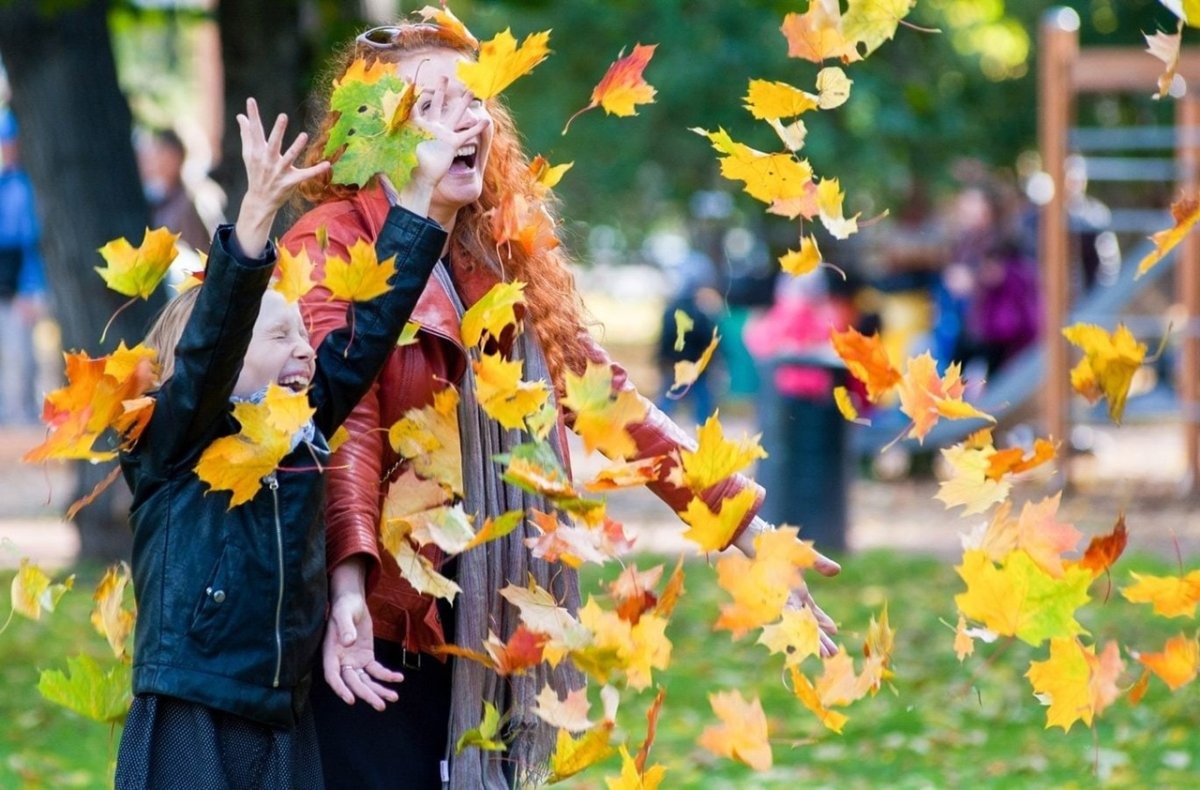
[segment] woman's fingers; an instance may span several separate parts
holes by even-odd
[[[371,680],[364,670],[347,665],[342,668],[342,676],[346,684],[356,697],[362,700],[378,711],[386,709],[386,703],[376,691],[379,686]]]
[[[389,669],[385,666],[376,660],[368,664],[365,668],[368,674],[379,681],[396,683],[403,682],[404,676],[401,672]]]

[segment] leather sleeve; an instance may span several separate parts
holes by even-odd
[[[633,391],[647,408],[643,421],[626,426],[637,447],[636,460],[667,454],[682,449],[695,450],[696,441],[649,400],[640,395],[629,378],[627,371],[608,354],[587,332],[583,331],[578,339],[589,362],[608,365],[612,373],[613,391]],[[722,501],[749,488],[756,492],[755,501],[730,539],[730,544],[747,528],[761,507],[765,494],[764,489],[752,479],[735,473],[702,492],[701,499],[714,511],[718,510]],[[678,513],[685,510],[693,495],[689,488],[673,485],[668,478],[675,465],[674,459],[664,463],[659,480],[646,486],[657,496]],[[574,415],[568,410],[565,415],[568,428],[574,424]]]
[[[330,570],[351,556],[360,555],[366,560],[368,594],[378,580],[381,547],[378,538],[378,526],[381,510],[381,480],[386,437],[380,430],[379,384],[377,378],[342,423],[350,437],[332,456],[326,474],[326,548],[327,566]],[[319,271],[323,272],[325,258],[329,255],[348,258],[348,247],[359,239],[354,229],[333,221],[326,226],[304,221],[284,238],[283,244],[294,253],[304,247]],[[302,298],[301,305],[314,344],[322,343],[329,334],[347,326],[347,311],[345,302],[330,301],[330,292],[319,285]],[[324,249],[317,236],[318,227],[327,227],[328,235]],[[384,374],[395,359],[394,351],[384,365]]]

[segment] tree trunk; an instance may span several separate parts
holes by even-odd
[[[11,85],[13,110],[20,122],[22,159],[34,186],[43,227],[43,249],[53,311],[61,326],[64,349],[84,349],[93,355],[113,349],[120,339],[131,345],[140,340],[159,301],[137,303],[115,318],[102,348],[99,339],[102,329],[126,298],[107,289],[92,268],[103,263],[96,250],[113,237],[124,236],[136,245],[140,242],[148,215],[132,151],[130,110],[118,84],[107,21],[107,3],[102,0],[80,0],[59,11],[40,11],[48,5],[37,0],[9,0],[0,4],[0,50]],[[81,551],[84,558],[106,560],[127,556],[130,543],[125,512],[117,512],[125,500],[119,484],[80,512],[77,522],[81,535]],[[111,470],[111,465],[79,464],[79,494],[86,493]]]
[[[241,155],[241,140],[235,114],[244,111],[247,97],[255,97],[267,132],[280,112],[289,115],[288,142],[304,129],[304,81],[308,56],[300,29],[300,4],[294,0],[219,0],[217,12],[225,76],[225,112],[220,160],[212,175],[225,191],[227,198],[227,216],[233,221],[246,188],[246,177]]]

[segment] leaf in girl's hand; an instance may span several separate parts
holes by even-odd
[[[842,18],[838,0],[813,0],[805,13],[787,13],[781,29],[788,43],[788,56],[819,63],[830,58],[837,58],[846,63],[860,60],[854,41],[842,33]]]
[[[710,703],[721,724],[707,726],[697,741],[701,747],[718,756],[727,757],[743,763],[758,771],[770,770],[773,761],[769,738],[768,723],[759,698],[755,696],[747,701],[738,690],[714,692],[708,696]]]
[[[325,276],[322,284],[331,291],[329,300],[368,301],[388,292],[390,280],[395,273],[395,255],[379,262],[374,244],[361,238],[348,249],[349,261],[336,256],[327,257],[325,261]]]
[[[164,227],[153,230],[146,228],[141,246],[135,248],[123,237],[107,242],[99,251],[106,263],[106,267],[94,267],[110,289],[125,296],[148,299],[165,276],[171,264],[178,254],[176,243],[180,235]]]
[[[609,114],[625,117],[637,114],[636,105],[652,103],[657,90],[645,81],[643,73],[658,45],[642,45],[638,43],[629,56],[624,56],[624,49],[593,90],[589,104],[569,118],[562,133],[566,134],[573,120],[588,110],[601,107]]]
[[[126,563],[120,562],[109,567],[94,591],[93,598],[95,605],[91,615],[91,622],[99,634],[105,637],[117,658],[122,658],[127,654],[126,642],[133,630],[136,617],[135,612],[123,606],[124,590],[131,580],[130,569]]]
[[[1071,372],[1071,382],[1074,389],[1094,404],[1101,396],[1108,399],[1108,417],[1115,423],[1120,424],[1134,374],[1144,361],[1147,350],[1145,344],[1140,343],[1122,323],[1111,334],[1097,325],[1078,323],[1062,330],[1064,338],[1084,351],[1085,356]]]
[[[130,664],[118,663],[105,670],[89,655],[81,654],[67,658],[67,672],[51,669],[42,670],[37,686],[39,693],[49,701],[62,706],[86,718],[106,724],[119,724],[124,721],[131,702],[132,672]]]
[[[523,292],[525,284],[519,281],[499,282],[465,312],[461,324],[461,332],[463,343],[468,347],[478,346],[485,337],[499,339],[508,327],[518,325],[516,306],[525,304]]]
[[[302,247],[298,254],[294,255],[283,246],[278,246],[277,278],[272,287],[284,296],[289,303],[296,302],[313,288],[316,284],[312,277],[315,266],[309,259],[306,249]]]
[[[484,714],[481,723],[476,727],[466,731],[460,737],[456,744],[456,754],[460,754],[469,747],[473,746],[485,751],[494,751],[499,752],[507,750],[500,734],[501,717],[497,709],[488,702],[484,701]]]
[[[272,382],[262,403],[240,402],[234,404],[233,414],[241,426],[239,433],[215,439],[202,453],[195,469],[200,480],[208,484],[210,491],[231,491],[229,510],[253,499],[262,486],[264,478],[268,477],[291,450],[291,438],[305,425],[315,412],[305,393],[294,393]]]
[[[11,601],[12,611],[29,619],[40,620],[42,611],[53,612],[64,593],[73,588],[75,575],[68,576],[62,583],[52,583],[51,578],[37,565],[32,563],[29,558],[22,558],[19,569],[11,582]]]
[[[584,374],[580,377],[569,371],[565,374],[565,394],[560,402],[571,411],[574,419],[573,428],[583,440],[587,452],[598,450],[610,459],[628,459],[636,456],[638,447],[626,427],[645,418],[646,403],[631,389],[615,390],[612,382],[613,374],[610,366],[589,361]]]
[[[1116,683],[1123,666],[1117,642],[1109,642],[1099,656],[1095,654],[1095,646],[1085,646],[1074,638],[1053,638],[1050,644],[1050,656],[1048,660],[1031,662],[1027,675],[1036,693],[1048,704],[1046,729],[1059,725],[1066,733],[1077,719],[1090,727],[1094,717],[1115,701],[1121,692]]]
[[[477,98],[485,100],[497,95],[517,79],[531,71],[548,56],[549,30],[528,35],[519,47],[509,28],[506,28],[491,39],[481,44],[477,61],[461,60],[457,66],[457,77]]]
[[[674,363],[674,381],[668,394],[679,396],[694,384],[707,367],[710,362],[721,339],[716,328],[714,328],[711,341],[696,361],[685,360]]]

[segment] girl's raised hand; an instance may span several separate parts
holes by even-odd
[[[287,125],[287,116],[280,113],[269,135],[265,134],[256,101],[252,98],[247,98],[245,114],[236,115],[242,142],[242,153],[247,175],[247,191],[241,206],[235,227],[235,235],[242,252],[249,257],[259,257],[265,249],[275,215],[287,199],[292,189],[305,180],[321,175],[329,170],[330,163],[323,161],[306,169],[293,166],[307,142],[307,135],[302,132],[286,150],[281,149]]]

